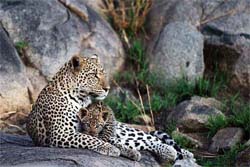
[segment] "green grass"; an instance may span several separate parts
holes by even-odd
[[[242,145],[237,145],[230,150],[224,153],[224,154],[217,157],[213,159],[199,158],[197,159],[197,163],[202,166],[207,167],[228,167],[235,166],[235,163],[236,157],[240,151],[244,150],[247,147]]]
[[[186,138],[185,137],[175,133],[172,133],[172,137],[178,145],[179,145],[183,148],[191,150],[189,149],[193,149],[194,146],[191,141]]]
[[[217,116],[211,117],[208,119],[207,128],[209,129],[209,133],[208,133],[210,137],[213,137],[219,129],[221,129],[227,127],[229,123],[227,117],[226,117],[223,115],[219,115]]]
[[[223,116],[219,115],[214,117],[210,117],[208,121],[207,127],[209,130],[209,136],[211,136],[211,137],[220,129],[227,127],[240,127],[244,129],[246,135],[249,136],[250,136],[250,104],[239,99],[238,100],[238,95],[235,95],[225,102],[224,106],[224,112],[227,112],[228,114],[227,116]]]
[[[108,97],[105,99],[105,103],[111,107],[114,112],[115,116],[116,117],[118,121],[130,123],[134,123],[136,116],[138,116],[140,113],[140,111],[131,101],[127,100],[124,101],[124,100],[118,97],[112,96],[113,97]],[[133,102],[136,103],[138,105],[139,105],[138,102]]]

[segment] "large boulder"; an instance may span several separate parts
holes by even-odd
[[[161,74],[165,79],[169,79],[179,78],[185,76],[190,80],[194,80],[195,78],[203,76],[204,67],[203,56],[203,37],[201,33],[194,27],[190,24],[186,22],[172,22],[165,26],[158,36],[150,44],[148,51],[150,58],[150,67],[151,71],[154,71]]]
[[[177,128],[178,126],[180,130],[188,132],[199,132],[206,131],[207,127],[206,126],[210,117],[221,115],[224,116],[224,114],[216,107],[220,106],[218,101],[212,98],[194,97],[190,100],[187,100],[182,102],[175,107],[172,112],[168,115],[167,119],[168,123],[173,121],[177,123]]]
[[[125,158],[120,157],[116,158],[102,155],[85,149],[67,149],[59,148],[39,147],[35,147],[32,143],[31,138],[24,136],[19,136],[11,135],[4,133],[0,133],[0,145],[1,143],[0,152],[0,161],[1,167],[7,167],[11,166],[20,167],[26,166],[39,167],[43,166],[52,167],[62,166],[69,167],[73,167],[77,166],[81,167],[106,167],[104,166],[114,167],[118,166],[125,167],[156,167],[160,166],[154,159],[150,154],[142,154],[142,158],[140,162],[129,160]]]
[[[23,41],[29,44],[25,55],[25,60],[31,66],[38,69],[42,74],[48,78],[54,75],[63,64],[70,59],[71,56],[78,53],[88,56],[92,54],[98,54],[108,74],[111,75],[121,68],[124,60],[124,53],[122,45],[118,37],[106,21],[101,18],[98,14],[79,0],[65,1],[49,0],[51,1],[41,0],[6,0],[0,2],[0,19],[3,26],[9,34],[11,39],[15,43]]]
[[[10,112],[26,111],[30,109],[30,98],[29,91],[33,90],[31,83],[26,75],[25,67],[17,53],[13,44],[9,38],[7,34],[1,26],[0,27],[0,82],[0,119],[3,120],[6,115]]]

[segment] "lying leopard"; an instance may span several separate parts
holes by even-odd
[[[41,92],[32,108],[32,110],[28,117],[27,124],[27,131],[35,144],[41,146],[61,147],[68,148],[83,148],[90,149],[105,155],[114,156],[120,156],[120,150],[109,143],[87,134],[80,133],[78,130],[79,124],[77,117],[79,110],[88,106],[92,102],[91,99],[97,99],[101,100],[106,97],[110,88],[107,79],[106,75],[101,65],[97,56],[93,56],[88,58],[76,55],[63,66],[56,74],[53,78]]]
[[[146,150],[154,153],[158,155],[163,158],[174,160],[186,158],[193,158],[193,154],[186,150],[180,148],[170,136],[165,133],[158,132],[158,131],[148,134],[140,130],[132,128],[125,124],[118,122],[115,118],[113,112],[111,108],[105,105],[100,102],[89,105],[86,109],[81,109],[78,115],[81,123],[80,132],[91,135],[99,138],[106,142],[110,142],[115,146],[120,149],[122,155],[131,159],[139,161],[141,157],[139,150]]]

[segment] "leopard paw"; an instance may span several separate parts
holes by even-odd
[[[120,150],[116,147],[112,145],[109,143],[105,143],[104,145],[100,146],[99,147],[97,150],[97,152],[102,153],[100,154],[111,156],[116,157],[120,156]]]
[[[127,158],[129,158],[136,161],[140,161],[141,157],[141,153],[138,151],[134,149],[130,149],[127,156],[129,157]]]

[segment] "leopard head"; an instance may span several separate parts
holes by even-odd
[[[78,55],[76,55],[72,57],[70,61],[63,66],[55,76],[52,81],[57,85],[58,89],[65,92],[65,94],[70,91],[74,92],[78,92],[76,94],[80,96],[85,97],[89,96],[98,100],[103,100],[108,94],[110,88],[108,80],[107,75],[104,70],[100,63],[98,56],[94,55],[90,57],[85,57]]]

